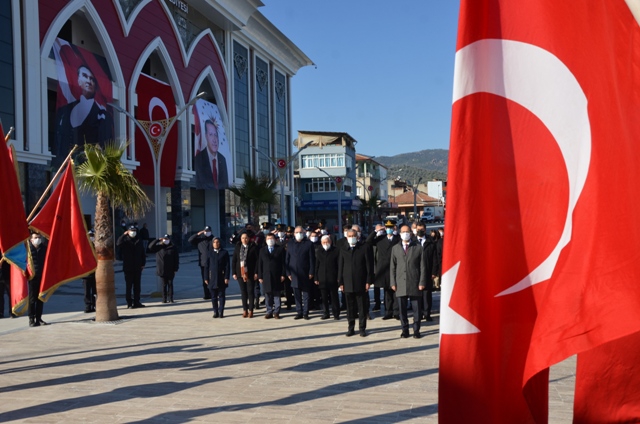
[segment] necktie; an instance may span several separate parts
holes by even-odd
[[[273,248],[271,247],[269,247],[269,253],[271,254],[273,250]]]
[[[212,161],[212,172],[214,185],[217,190],[218,187],[218,175],[217,168],[216,159],[215,157]]]
[[[403,246],[405,254],[406,254],[408,245],[407,244],[403,244]]]

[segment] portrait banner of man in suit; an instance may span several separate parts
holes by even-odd
[[[112,109],[106,105],[113,101],[112,94],[112,82],[106,59],[59,38],[54,42],[53,51],[56,63],[58,80],[55,125],[55,138],[52,148],[53,159],[51,164],[54,168],[59,166],[75,144],[81,146],[87,143],[104,145],[107,140],[113,139],[114,131]]]
[[[210,189],[223,190],[227,188],[232,180],[231,172],[233,168],[231,150],[217,105],[203,100],[198,100],[194,106],[195,139],[194,148],[194,161],[193,166],[196,173],[196,189]]]

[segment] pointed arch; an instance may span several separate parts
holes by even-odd
[[[124,36],[127,37],[132,27],[134,22],[139,14],[145,6],[153,0],[142,0],[134,9],[131,13],[128,18],[126,18],[119,1],[114,1],[115,6],[117,13],[119,19],[121,24]]]

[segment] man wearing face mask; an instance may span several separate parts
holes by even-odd
[[[123,263],[123,268],[126,286],[126,299],[128,308],[140,308],[146,306],[140,303],[141,283],[141,275],[146,263],[146,256],[142,241],[138,236],[136,227],[132,225],[123,235],[118,238],[116,245],[120,247],[122,253]]]
[[[423,247],[423,260],[425,261],[426,277],[426,286],[423,292],[423,311],[425,320],[429,322],[433,321],[431,314],[433,303],[432,293],[433,291],[433,272],[435,260],[435,242],[427,234],[425,222],[419,222],[417,225],[417,242]]]
[[[203,289],[203,299],[207,300],[211,299],[211,293],[205,281],[206,279],[204,270],[207,260],[208,249],[210,248],[212,242],[213,236],[210,226],[205,226],[203,230],[191,236],[188,241],[191,245],[197,247],[198,251],[198,263],[200,267]]]
[[[95,312],[96,292],[96,287],[95,272],[94,272],[82,278],[84,291],[84,298],[85,308],[84,312],[87,313]],[[89,239],[93,247],[95,234],[93,228],[88,233]]]
[[[29,305],[28,309],[29,321],[29,326],[32,327],[49,324],[42,320],[43,306],[43,302],[39,299],[39,295],[42,277],[48,244],[40,234],[36,233],[32,233],[29,246],[30,252],[33,262],[33,278],[28,283],[28,295]]]
[[[344,224],[342,230],[343,230],[342,237],[337,240],[334,244],[336,248],[340,251],[345,248],[348,248],[347,235],[348,231],[352,228],[351,224]],[[340,292],[341,298],[341,310],[346,312],[346,304],[345,295],[343,291]]]
[[[175,275],[179,268],[179,257],[178,252],[169,235],[165,234],[162,238],[154,240],[148,245],[149,252],[156,253],[156,275],[161,278],[163,289],[163,303],[174,303],[174,292],[173,283]]]
[[[293,289],[296,306],[297,316],[293,319],[310,319],[309,314],[309,291],[315,268],[315,253],[313,244],[305,238],[305,234],[304,229],[300,226],[296,226],[294,232],[294,240],[289,241],[285,258],[285,265],[286,273],[291,281],[291,285]]]
[[[372,245],[376,246],[376,256],[374,285],[382,290],[384,294],[384,301],[385,313],[382,319],[387,320],[393,317],[399,317],[399,311],[396,296],[390,285],[390,274],[389,270],[391,258],[392,247],[400,242],[400,236],[395,234],[396,224],[396,220],[387,220],[384,224],[384,233],[380,234],[373,238]]]
[[[410,300],[412,305],[414,338],[420,338],[420,324],[422,317],[422,292],[425,288],[427,276],[426,263],[423,259],[424,252],[421,246],[414,240],[409,226],[403,225],[400,234],[402,242],[393,246],[390,267],[390,281],[391,287],[397,294],[402,329],[401,338],[409,338],[409,327],[407,309],[407,301]]]
[[[377,248],[374,242],[375,238],[385,235],[385,227],[381,224],[377,224],[374,231],[367,237],[366,242],[373,246],[374,262],[374,271],[377,266]],[[381,305],[381,288],[377,285],[375,285],[375,275],[374,278],[373,286],[374,298],[374,305],[371,311],[380,311]]]
[[[338,268],[339,250],[332,245],[332,241],[329,235],[323,235],[321,239],[321,247],[316,253],[315,280],[315,284],[320,290],[322,301],[323,316],[320,319],[325,320],[330,317],[330,313],[329,302],[331,302],[331,311],[335,320],[339,320],[340,306],[338,291]]]
[[[442,265],[443,245],[444,232],[444,228],[439,228],[435,235],[436,235],[435,242],[435,254],[433,275],[435,286],[437,291],[441,290],[440,289],[440,282]]]
[[[266,300],[266,312],[265,319],[280,319],[281,298],[280,294],[284,287],[285,273],[285,248],[276,244],[275,235],[270,233],[266,235],[266,245],[260,250],[259,255],[257,268],[258,280],[263,287]]]
[[[345,293],[347,308],[348,329],[347,336],[349,337],[354,335],[355,320],[357,312],[359,319],[359,332],[361,337],[366,337],[366,323],[369,307],[367,294],[374,274],[373,254],[372,245],[359,241],[357,229],[353,228],[347,232],[347,247],[342,249],[340,252],[338,268],[338,280],[341,290]]]

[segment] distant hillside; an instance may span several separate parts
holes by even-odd
[[[388,179],[394,179],[399,176],[404,180],[410,180],[415,181],[422,177],[423,181],[436,179],[447,180],[448,158],[449,151],[442,149],[421,150],[423,151],[401,154],[394,156],[376,156],[375,160],[384,165],[388,168]]]

